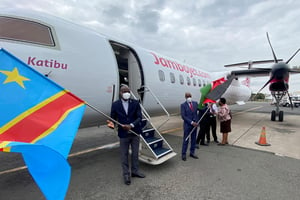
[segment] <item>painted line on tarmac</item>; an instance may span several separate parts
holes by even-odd
[[[242,111],[234,113],[233,114],[233,115],[237,115],[241,114],[254,110],[264,107],[262,106],[259,106],[252,108]]]
[[[177,131],[182,130],[182,127],[178,127],[178,128],[169,129],[161,132],[163,134],[169,133]]]
[[[79,152],[73,153],[68,156],[69,158],[88,153],[99,150],[104,149],[110,149],[115,147],[119,145],[119,142],[114,142],[116,143],[113,143],[97,147],[85,150]],[[27,169],[27,166],[23,166],[19,167],[3,171],[0,172],[0,175],[6,174]]]
[[[262,118],[261,118],[257,121],[242,134],[231,144],[234,145],[236,143],[244,136],[254,127],[260,122]],[[235,115],[246,113],[248,111],[255,110],[263,107],[264,106],[260,106],[252,108],[251,108],[247,110],[235,113]]]

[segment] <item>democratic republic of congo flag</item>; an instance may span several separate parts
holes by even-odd
[[[3,49],[0,49],[0,150],[6,152],[17,152],[21,153],[30,173],[47,199],[52,200],[57,200],[64,199],[68,188],[71,172],[67,159],[69,153],[85,108],[84,102],[66,90],[33,69]]]
[[[216,101],[212,99],[208,98],[207,97],[208,94],[212,91],[218,86],[222,84],[226,81],[224,77],[221,78],[214,81],[210,84],[208,84],[200,89],[201,96],[200,99],[198,106],[199,109],[202,109],[204,106],[204,104],[210,102],[215,103]]]

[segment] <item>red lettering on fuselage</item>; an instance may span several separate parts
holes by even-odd
[[[210,75],[207,73],[191,67],[177,63],[176,61],[169,60],[165,58],[157,56],[155,53],[151,52],[150,53],[155,57],[154,64],[163,66],[164,67],[170,68],[179,71],[184,72],[190,74],[190,77],[197,76],[199,76],[205,78],[210,78]]]
[[[38,59],[35,57],[30,57],[32,56],[28,57],[27,64],[33,66],[38,66],[42,67],[55,68],[60,69],[67,70],[68,66],[67,64],[61,63],[56,60],[51,60],[53,59],[49,60],[45,59],[46,60]]]

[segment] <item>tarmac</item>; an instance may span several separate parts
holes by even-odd
[[[119,156],[118,139],[112,131],[105,127],[80,129],[76,137],[69,160],[72,170],[72,176],[66,200],[111,200],[138,200],[142,199],[149,200],[155,199],[168,200],[190,200],[194,199],[213,200],[280,200],[284,199],[299,200],[300,194],[300,144],[300,133],[299,114],[285,114],[284,122],[270,122],[270,111],[260,111],[267,108],[267,104],[250,104],[241,109],[237,107],[231,107],[233,111],[232,131],[229,135],[229,145],[219,146],[212,141],[209,146],[200,146],[196,153],[200,159],[187,157],[187,161],[182,161],[180,156],[182,141],[182,119],[177,115],[171,116],[167,123],[160,128],[163,135],[178,155],[162,164],[156,166],[140,163],[140,169],[147,177],[143,179],[132,177],[132,183],[129,187],[123,183]],[[0,172],[0,199],[20,200],[45,199],[26,169],[15,170],[10,172],[3,168]],[[261,135],[262,127],[266,127],[266,139],[270,146],[260,146],[256,144]],[[17,157],[6,157],[1,163],[5,164],[8,159],[12,165],[4,167],[18,167],[21,163]],[[158,126],[166,117],[154,117],[152,122]],[[219,141],[222,136],[218,133]]]

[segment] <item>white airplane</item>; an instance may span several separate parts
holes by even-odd
[[[30,10],[5,9],[0,11],[0,47],[8,51],[38,71],[87,102],[94,107],[109,115],[112,102],[119,98],[119,89],[121,84],[128,84],[134,95],[141,100],[142,105],[149,114],[161,114],[164,110],[170,113],[178,113],[180,105],[184,100],[184,92],[191,92],[195,101],[200,99],[200,88],[214,80],[229,75],[229,72],[215,74],[162,55],[154,51],[145,49],[98,33],[90,29],[50,15]],[[234,79],[229,87],[223,95],[227,100],[229,104],[246,101],[250,98],[251,90],[246,86]],[[91,109],[86,109],[81,125],[83,127],[98,125],[100,121],[104,122],[107,118]]]

